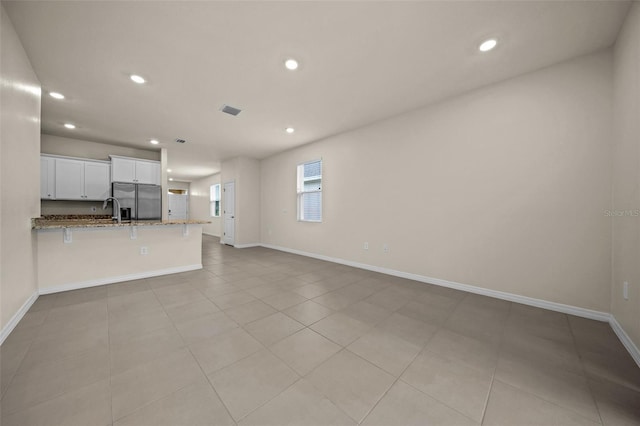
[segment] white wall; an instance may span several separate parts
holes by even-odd
[[[221,221],[220,217],[210,217],[210,186],[216,184],[220,184],[220,174],[216,174],[191,182],[190,187],[190,195],[189,202],[190,218],[194,220],[202,220],[211,221],[211,223],[203,225],[203,233],[215,236],[220,238],[221,232]]]
[[[610,311],[611,228],[603,213],[610,206],[611,126],[611,51],[607,51],[567,62],[497,84],[395,118],[270,157],[261,162],[261,239],[264,243],[465,284],[602,311]],[[296,164],[319,158],[323,158],[323,224],[296,222]],[[389,244],[390,253],[383,253],[382,244]],[[370,250],[363,250],[363,242],[368,242]]]
[[[188,194],[190,188],[190,183],[188,182],[174,181],[168,181],[167,185],[169,190],[174,189],[186,190]]]
[[[260,217],[261,213],[260,206],[261,189],[260,172],[260,162],[251,158],[240,157],[238,162],[239,170],[236,188],[237,213],[240,213],[240,221],[237,229],[236,240],[236,245],[250,245],[260,243]]]
[[[613,254],[612,313],[638,347],[640,347],[640,219],[637,215],[640,209],[640,4],[636,3],[632,6],[615,46],[614,65],[614,125],[613,186],[613,210],[623,215],[613,217]],[[623,299],[622,286],[624,281],[629,282],[629,300]]]
[[[110,161],[109,155],[117,155],[151,160],[160,161],[161,157],[160,150],[147,150],[89,141],[84,140],[67,138],[42,133],[41,138],[41,152],[47,154],[60,155]]]
[[[161,192],[162,195],[161,200],[162,220],[168,220],[168,171],[167,173],[168,165],[168,152],[167,148],[161,148],[160,152],[161,182],[162,187]]]
[[[40,121],[41,87],[28,58],[5,11],[4,6],[0,6],[0,108],[1,112],[0,135],[0,310],[0,336],[5,336],[7,331],[14,326],[12,319],[37,289],[37,274],[36,243],[35,236],[32,232],[30,218],[40,216],[39,184]]]

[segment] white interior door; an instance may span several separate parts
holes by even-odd
[[[224,226],[222,242],[229,245],[235,245],[235,184],[233,181],[224,183],[223,195],[223,204]]]
[[[187,194],[178,194],[168,193],[168,216],[169,220],[187,220]]]

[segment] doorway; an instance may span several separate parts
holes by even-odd
[[[188,220],[188,196],[186,193],[180,194],[172,192],[169,192],[168,197],[168,220]]]
[[[233,246],[235,243],[235,181],[225,182],[223,189],[223,214],[224,218],[222,243]]]

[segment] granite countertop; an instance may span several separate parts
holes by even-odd
[[[100,228],[119,227],[142,226],[182,225],[201,224],[207,224],[212,222],[197,220],[176,220],[172,221],[154,220],[148,220],[125,222],[119,223],[112,221],[111,216],[97,215],[86,216],[78,215],[49,215],[38,218],[32,218],[32,229],[38,230],[45,229],[82,228]]]

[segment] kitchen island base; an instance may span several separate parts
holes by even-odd
[[[194,270],[202,268],[202,226],[198,224],[171,224],[156,226],[81,227],[37,229],[38,272],[39,294],[46,294],[150,277]]]

